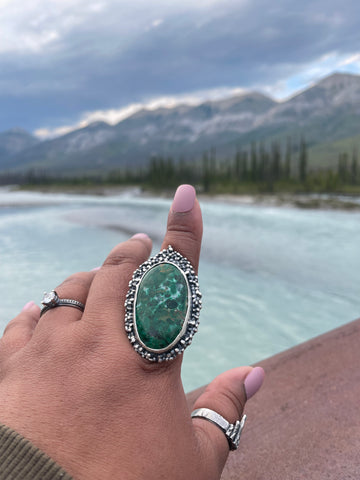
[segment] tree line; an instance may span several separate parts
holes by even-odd
[[[360,173],[358,165],[358,150],[354,148],[351,157],[346,153],[340,153],[337,167],[314,168],[309,161],[308,147],[305,138],[301,138],[298,144],[294,144],[289,136],[285,142],[274,141],[267,148],[263,142],[252,142],[249,148],[244,149],[238,148],[232,158],[218,159],[215,147],[204,152],[200,161],[190,163],[181,158],[177,163],[172,157],[155,156],[151,159],[148,168],[144,173],[143,180],[150,185],[159,188],[173,187],[182,182],[193,183],[202,187],[202,191],[206,193],[228,192],[233,193],[258,192],[269,193],[281,191],[331,192],[350,190],[348,187],[359,187],[355,190],[360,191]]]
[[[314,168],[309,161],[308,147],[304,137],[296,144],[289,136],[284,142],[274,141],[268,145],[255,141],[247,148],[237,148],[235,154],[228,158],[218,158],[215,147],[203,152],[202,157],[194,160],[157,155],[150,158],[147,165],[136,168],[126,167],[115,169],[108,173],[71,177],[51,177],[45,172],[31,170],[22,174],[9,174],[0,176],[0,184],[16,183],[34,185],[54,184],[65,185],[125,185],[134,184],[156,189],[171,189],[181,183],[192,183],[206,193],[232,193],[261,192],[266,193],[291,191],[324,192],[350,191],[360,192],[360,173],[358,165],[358,151],[355,147],[350,155],[346,152],[339,155],[337,168]]]

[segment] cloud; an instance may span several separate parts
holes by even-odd
[[[134,105],[146,105],[154,99],[197,95],[199,91],[211,91],[216,89],[257,88],[279,97],[290,94],[313,80],[338,68],[353,72],[360,71],[358,57],[360,3],[356,0],[304,0],[301,5],[293,0],[236,0],[185,0],[179,1],[155,0],[149,4],[148,0],[32,0],[28,3],[22,0],[0,1],[0,103],[0,130],[16,125],[29,129],[53,132],[59,126],[72,126],[88,120],[93,115],[100,118],[121,118],[122,113]]]
[[[125,35],[131,31],[141,32],[141,25],[148,24],[155,28],[161,25],[165,19],[155,14],[164,12],[169,14],[192,10],[199,11],[220,2],[220,0],[202,0],[195,2],[188,0],[171,4],[164,0],[154,0],[149,8],[148,0],[102,0],[32,0],[28,3],[21,0],[0,0],[0,29],[1,33],[0,52],[35,52],[44,51],[46,45],[57,40],[66,40],[67,35],[80,26],[82,30],[98,30],[100,39],[107,35],[106,26],[112,26],[111,30],[113,34],[120,32]],[[116,26],[120,27],[117,31]]]
[[[355,65],[360,67],[360,52],[357,52],[350,56],[346,56],[346,58],[339,63],[339,67],[341,67],[351,65]]]
[[[80,16],[73,12],[71,4],[68,0],[51,0],[47,2],[40,0],[33,0],[30,2],[24,2],[17,0],[0,3],[0,28],[1,34],[0,53],[21,53],[28,52],[37,53],[44,50],[48,45],[60,39],[69,28],[71,28],[80,21]]]
[[[99,121],[107,122],[110,125],[114,125],[136,113],[143,109],[150,110],[155,110],[161,108],[172,108],[181,105],[198,105],[205,101],[222,99],[230,96],[243,94],[247,91],[239,88],[233,89],[222,88],[205,91],[193,92],[193,95],[182,95],[154,98],[142,103],[134,103],[122,108],[117,109],[99,110],[91,112],[87,112],[81,116],[81,120],[73,124],[50,129],[45,127],[37,129],[33,132],[35,136],[43,140],[67,134],[75,130],[86,127],[92,123]]]
[[[164,20],[162,19],[157,19],[153,21],[151,25],[154,28],[156,28],[162,24]]]

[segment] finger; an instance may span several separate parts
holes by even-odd
[[[25,346],[32,337],[34,331],[40,317],[40,308],[32,301],[26,304],[23,309],[22,312],[9,322],[4,331],[3,336],[0,341],[0,362]]]
[[[260,388],[264,379],[264,370],[260,367],[240,367],[228,371],[216,377],[214,381],[209,384],[205,390],[195,402],[194,409],[205,407],[215,411],[225,418],[229,423],[234,423],[242,417],[246,401],[254,395]],[[217,471],[221,472],[225,464],[229,451],[229,445],[226,437],[219,427],[202,418],[193,418],[193,425],[195,429],[202,453],[202,457],[209,459],[209,463],[213,462],[209,467]]]
[[[194,188],[190,185],[180,185],[177,190],[168,216],[167,229],[162,248],[166,248],[170,245],[188,259],[197,272],[198,268],[203,228],[201,210],[198,202],[196,198],[196,193]]]
[[[104,328],[106,329],[111,328],[122,332],[121,338],[129,347],[130,345],[126,335],[123,322],[124,316],[124,305],[125,299],[133,273],[150,255],[152,247],[152,240],[145,234],[137,234],[127,241],[117,245],[110,253],[103,265],[97,273],[90,290],[85,310],[85,322],[92,323],[99,329]]]
[[[78,301],[85,305],[88,297],[90,286],[97,273],[95,270],[90,272],[82,272],[76,273],[70,276],[62,283],[54,289],[60,299],[70,299]],[[51,321],[57,324],[61,324],[80,320],[82,317],[82,311],[77,308],[66,306],[57,306],[48,310],[41,316],[40,323]]]
[[[203,386],[196,389],[186,393],[186,400],[188,408],[189,411],[193,411],[195,403],[200,395],[205,391],[206,387],[207,386]]]
[[[200,206],[196,198],[196,192],[193,186],[184,184],[178,187],[175,194],[168,216],[167,229],[161,249],[165,249],[170,245],[190,261],[197,274],[199,261],[203,228],[201,211]],[[176,359],[172,360],[168,368],[166,369],[168,376],[175,375],[179,381],[181,371],[182,355],[179,355]]]

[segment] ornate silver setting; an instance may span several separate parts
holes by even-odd
[[[154,362],[160,362],[172,360],[178,355],[183,353],[186,347],[190,345],[194,336],[198,329],[200,312],[202,304],[201,295],[199,288],[198,278],[189,260],[176,251],[169,244],[168,248],[161,251],[156,255],[150,258],[145,262],[135,271],[129,284],[129,288],[125,302],[125,329],[130,342],[137,353],[149,361]],[[142,279],[149,270],[162,263],[169,263],[173,264],[180,269],[186,281],[188,288],[188,299],[189,303],[186,317],[181,331],[174,341],[165,349],[157,350],[151,349],[144,345],[140,338],[137,331],[135,319],[135,311],[137,292]]]
[[[56,307],[61,306],[66,306],[76,308],[83,312],[85,308],[85,305],[79,301],[71,299],[60,299],[56,291],[52,290],[50,293],[44,292],[43,298],[41,302],[43,306],[41,310],[40,317],[49,310]]]
[[[226,437],[228,441],[230,450],[235,450],[238,448],[242,431],[244,427],[246,419],[246,415],[242,415],[244,416],[234,424],[230,423],[219,414],[212,410],[205,408],[195,409],[191,414],[191,418],[201,418],[210,422],[214,424],[222,430]]]

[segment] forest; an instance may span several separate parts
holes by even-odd
[[[339,154],[337,169],[327,166],[312,168],[306,139],[302,138],[295,146],[289,136],[284,142],[276,141],[266,146],[261,142],[254,142],[247,148],[238,147],[232,158],[218,158],[216,148],[212,147],[208,151],[204,151],[200,159],[174,158],[170,156],[164,157],[160,155],[152,156],[145,166],[137,168],[129,166],[117,168],[105,173],[92,173],[69,176],[51,175],[39,169],[33,169],[20,173],[3,173],[0,177],[0,185],[17,184],[30,186],[55,185],[61,186],[122,185],[138,185],[146,189],[161,190],[171,189],[182,183],[189,183],[197,186],[199,191],[210,194],[227,193],[231,194],[282,193],[335,193],[360,194],[360,175],[358,161],[358,150],[355,145],[351,151]]]

